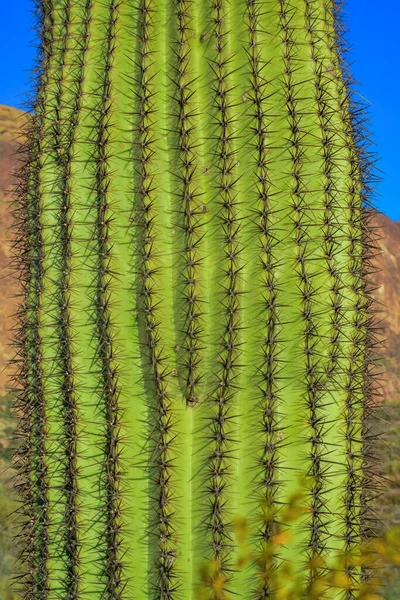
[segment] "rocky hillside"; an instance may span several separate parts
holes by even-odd
[[[9,267],[10,253],[10,246],[12,219],[10,207],[11,191],[15,182],[11,175],[18,163],[14,155],[21,139],[20,132],[24,122],[24,112],[0,104],[0,396],[4,396],[13,368],[7,363],[13,356],[13,350],[10,346],[11,335],[10,331],[14,324],[13,313],[15,312],[16,300],[15,296],[18,292],[18,284],[11,275],[11,271]]]
[[[10,255],[10,227],[12,223],[9,201],[13,181],[10,174],[17,163],[13,155],[18,146],[18,134],[25,118],[22,112],[12,108],[0,105],[0,396],[5,395],[12,366],[7,364],[13,352],[10,346],[10,330],[14,323],[12,316],[17,302],[13,296],[18,292],[17,282],[10,277],[10,270],[7,266]],[[383,319],[383,336],[386,340],[382,358],[384,389],[385,397],[390,401],[400,401],[400,223],[393,222],[386,216],[377,213],[374,217],[375,224],[380,227],[382,254],[377,260],[377,266],[380,271],[376,276],[376,282],[379,286],[375,297],[385,306],[381,315]]]
[[[379,307],[382,311],[381,315],[382,323],[382,340],[385,348],[381,349],[383,373],[383,391],[386,398],[389,402],[400,402],[400,222],[394,222],[382,214],[376,214],[374,224],[381,228],[379,233],[382,237],[380,244],[383,253],[377,258],[377,266],[379,270],[376,274],[375,280],[378,287],[374,294],[379,303],[383,305]]]

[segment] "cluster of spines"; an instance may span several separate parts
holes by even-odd
[[[350,352],[344,354],[350,363],[345,373],[346,381],[343,386],[346,395],[345,404],[346,469],[347,473],[346,480],[344,502],[345,513],[343,534],[346,552],[351,551],[360,538],[359,500],[357,496],[359,489],[361,473],[357,471],[356,460],[360,440],[357,436],[357,431],[359,424],[357,413],[360,409],[360,400],[359,391],[360,379],[363,375],[360,369],[359,358],[365,351],[363,335],[357,332],[362,325],[359,319],[362,317],[358,300],[351,310],[353,330],[351,336]],[[359,192],[357,184],[359,173],[359,167],[357,161],[357,156],[350,144],[348,148],[348,164],[350,168],[348,175],[349,185],[347,191],[349,200],[348,207],[351,213],[350,228],[354,225],[353,219],[360,210],[359,203]],[[360,240],[353,239],[351,229],[349,233],[350,244],[349,255],[351,263],[347,271],[353,281],[349,286],[358,299],[360,290],[355,288],[357,279],[360,273],[358,266],[354,262],[354,243]],[[354,598],[354,586],[356,586],[356,576],[355,569],[348,567],[346,571],[353,581],[353,586],[347,593],[347,598]]]
[[[370,143],[366,133],[367,112],[365,107],[359,100],[355,101],[352,87],[354,82],[345,59],[348,50],[344,35],[345,31],[341,16],[342,0],[333,0],[325,8],[324,18],[328,33],[328,42],[332,55],[335,56],[340,98],[340,108],[339,112],[346,136],[346,147],[352,158],[350,162],[351,172],[348,192],[352,198],[350,205],[351,215],[349,222],[350,260],[349,274],[352,280],[351,287],[354,297],[354,309],[355,313],[353,342],[354,350],[352,359],[356,362],[359,373],[354,376],[350,373],[350,393],[357,395],[357,402],[362,404],[361,422],[354,425],[362,432],[357,436],[358,456],[361,460],[361,467],[357,474],[349,463],[348,494],[347,502],[351,502],[354,494],[353,487],[356,482],[361,490],[361,495],[358,491],[357,521],[348,523],[348,546],[353,548],[356,541],[351,531],[357,526],[358,536],[363,540],[374,537],[379,520],[375,511],[374,501],[383,490],[382,483],[379,478],[375,448],[376,437],[371,430],[370,417],[376,406],[380,394],[380,383],[377,368],[378,357],[376,351],[383,346],[377,335],[382,331],[376,318],[379,310],[372,294],[375,288],[370,278],[376,271],[375,260],[380,251],[377,244],[379,237],[379,227],[372,225],[373,213],[373,205],[372,198],[374,178],[374,160],[368,148]],[[371,574],[370,568],[362,567],[362,579],[368,579]],[[352,437],[352,422],[347,433],[349,441]],[[353,576],[354,569],[348,567],[348,576]],[[355,188],[354,181],[358,182],[357,195]],[[354,410],[350,401],[349,409]]]
[[[140,9],[141,16],[140,31],[140,79],[138,85],[140,123],[138,127],[139,140],[138,163],[139,187],[138,192],[140,200],[138,223],[140,228],[141,264],[139,270],[141,282],[141,309],[143,313],[147,352],[152,381],[155,393],[155,402],[149,404],[150,415],[154,420],[154,426],[150,435],[153,445],[151,452],[150,467],[154,493],[151,497],[156,518],[149,525],[149,533],[158,545],[158,555],[155,566],[156,580],[152,584],[159,600],[169,600],[177,588],[175,566],[177,552],[175,540],[176,528],[174,522],[174,496],[171,479],[171,472],[174,467],[172,453],[176,436],[174,429],[175,422],[171,409],[171,400],[167,387],[169,374],[159,329],[160,323],[155,299],[154,278],[159,269],[155,264],[156,256],[156,243],[154,204],[154,193],[152,169],[152,158],[154,154],[154,121],[152,116],[156,110],[153,104],[154,91],[150,74],[152,53],[151,45],[154,28],[152,17],[153,11],[150,0],[143,0]]]
[[[220,221],[222,234],[220,239],[224,249],[224,259],[225,267],[221,269],[224,279],[221,303],[221,309],[224,316],[224,329],[220,343],[221,349],[215,369],[217,378],[216,389],[210,396],[209,438],[212,451],[207,461],[207,491],[212,495],[211,510],[207,519],[211,537],[211,553],[216,565],[214,578],[224,577],[229,580],[231,567],[229,558],[234,547],[233,540],[229,525],[229,510],[228,503],[229,479],[232,473],[232,453],[235,442],[232,425],[236,416],[233,411],[235,394],[239,388],[235,380],[240,372],[240,343],[239,334],[242,327],[241,321],[240,286],[240,231],[241,227],[237,214],[238,209],[235,173],[236,163],[232,108],[229,83],[231,72],[229,66],[231,58],[226,47],[227,32],[225,27],[226,11],[223,0],[214,0],[212,4],[213,40],[215,47],[215,58],[212,62],[212,69],[214,76],[213,89],[217,123],[217,143],[215,153],[219,182],[216,187],[220,209],[218,217]]]
[[[342,384],[338,382],[342,376],[340,359],[343,353],[341,346],[343,342],[342,330],[346,319],[342,291],[343,287],[342,272],[336,261],[336,257],[338,245],[337,236],[341,230],[336,215],[341,213],[338,203],[339,191],[336,186],[334,171],[339,168],[337,164],[334,139],[335,131],[331,122],[332,118],[332,110],[329,106],[329,92],[327,85],[330,80],[324,60],[318,49],[319,35],[318,20],[311,0],[306,0],[305,7],[305,22],[313,67],[315,98],[321,143],[321,153],[323,164],[323,179],[322,188],[324,205],[321,232],[322,233],[325,268],[330,280],[330,334],[327,342],[329,346],[328,361],[324,368],[322,376],[329,389],[342,389]]]
[[[358,542],[360,535],[360,500],[359,496],[362,474],[361,468],[357,466],[357,461],[360,457],[361,444],[360,431],[360,405],[364,374],[360,363],[365,352],[365,329],[364,300],[362,299],[363,285],[361,278],[361,258],[359,254],[361,238],[360,233],[360,204],[357,184],[359,167],[356,154],[349,151],[349,185],[348,189],[350,217],[349,222],[349,260],[348,274],[351,279],[350,287],[352,294],[352,344],[349,356],[349,365],[347,373],[346,394],[346,436],[347,474],[345,504],[346,508],[345,527],[345,534],[346,551],[352,550]],[[352,576],[354,570],[349,568],[347,573]]]
[[[344,123],[352,116],[347,114],[351,91],[339,79],[339,95],[341,106],[340,117],[347,133],[346,146],[350,168],[348,194],[351,213],[349,224],[352,229],[349,236],[350,246],[348,254],[351,262],[348,272],[352,280],[350,287],[357,301],[350,309],[350,314],[354,315],[351,324],[353,328],[352,340],[352,349],[347,358],[350,364],[347,371],[348,380],[344,387],[347,394],[346,407],[347,478],[346,493],[343,501],[346,513],[344,537],[347,552],[353,549],[363,535],[360,511],[362,499],[359,495],[365,487],[361,480],[362,471],[355,468],[355,458],[360,458],[365,442],[360,435],[360,410],[362,410],[362,420],[369,416],[368,406],[362,398],[368,398],[363,391],[364,382],[368,384],[366,380],[366,373],[360,363],[363,354],[368,353],[368,343],[364,330],[371,326],[364,318],[362,313],[367,307],[368,313],[372,317],[371,305],[365,304],[365,291],[361,282],[363,277],[362,271],[361,256],[357,258],[355,249],[357,244],[366,244],[355,232],[362,231],[363,210],[361,206],[360,191],[353,182],[359,182],[362,175],[362,169],[358,159],[358,151],[353,134]],[[336,165],[335,150],[331,142],[332,128],[329,115],[329,97],[322,87],[322,63],[316,53],[313,45],[313,59],[317,67],[315,71],[318,103],[321,123],[324,133],[324,158],[326,183],[325,190],[327,195],[326,212],[335,208],[335,198],[339,193],[331,176],[331,168]],[[339,348],[341,323],[349,323],[343,303],[343,295],[344,284],[342,274],[335,266],[335,253],[333,242],[329,240],[332,234],[327,229],[326,238],[326,258],[329,262],[330,274],[333,278],[332,293],[332,327],[336,333],[330,343],[336,348],[327,372],[327,377],[332,377],[337,359],[340,355]],[[312,42],[317,36],[318,27],[311,24],[312,8],[308,0],[306,15]],[[357,574],[356,570],[348,567],[347,574],[352,577],[354,588],[348,591],[348,598],[354,597]],[[330,214],[326,217],[332,222],[335,214]],[[330,49],[336,54],[336,46]],[[371,258],[376,256],[375,248]],[[377,492],[376,480],[374,486]]]
[[[263,296],[264,304],[262,308],[263,323],[267,331],[262,344],[262,364],[257,367],[262,381],[260,388],[263,400],[260,404],[261,418],[261,433],[264,439],[262,453],[258,466],[260,470],[259,481],[261,489],[262,519],[263,524],[257,535],[261,548],[260,556],[262,557],[260,566],[264,573],[256,596],[260,598],[268,598],[273,594],[269,575],[276,566],[276,560],[268,558],[265,552],[277,530],[278,522],[277,518],[278,506],[276,499],[279,485],[278,474],[278,458],[279,444],[278,435],[280,431],[278,409],[279,395],[277,387],[279,364],[277,353],[278,349],[279,318],[278,287],[275,270],[279,262],[274,254],[273,217],[269,175],[267,149],[268,123],[265,107],[265,102],[268,96],[267,64],[262,60],[257,34],[260,28],[259,21],[260,6],[256,0],[247,0],[247,24],[249,36],[249,45],[247,52],[250,69],[250,90],[248,94],[253,108],[251,115],[256,123],[252,129],[255,140],[257,193],[260,207],[256,212],[257,218],[257,229],[260,240],[259,246],[261,267],[263,276]]]
[[[60,334],[62,346],[63,368],[64,377],[62,387],[65,414],[64,418],[66,439],[65,444],[65,492],[66,496],[65,527],[66,533],[65,548],[68,562],[67,571],[67,592],[72,600],[77,599],[79,578],[78,565],[78,537],[77,514],[77,504],[78,488],[76,479],[77,465],[77,428],[78,414],[73,382],[73,369],[70,348],[69,321],[68,306],[69,301],[67,292],[68,268],[68,262],[70,256],[68,226],[68,203],[62,209],[61,224],[64,232],[62,242],[64,254],[63,259],[65,267],[61,280],[61,285],[64,292],[62,297]],[[67,195],[64,199],[67,203]]]
[[[121,4],[120,0],[111,0],[108,22],[103,24],[106,30],[104,54],[106,58],[98,121],[96,125],[97,138],[96,143],[96,193],[98,202],[97,221],[94,235],[99,244],[99,262],[96,277],[97,284],[93,301],[96,308],[98,332],[98,351],[101,367],[103,392],[103,403],[106,423],[103,472],[106,501],[106,527],[105,531],[106,549],[106,558],[104,569],[105,593],[107,598],[113,599],[122,597],[125,584],[123,577],[121,519],[121,434],[120,427],[122,411],[118,401],[119,394],[118,375],[116,364],[117,358],[113,343],[113,325],[109,308],[112,300],[111,284],[113,275],[110,264],[111,250],[109,235],[109,226],[113,218],[110,210],[109,189],[111,178],[109,170],[109,142],[112,125],[112,84],[110,75],[113,65],[113,58],[116,51],[116,29],[118,25],[118,10]]]
[[[62,124],[58,136],[59,159],[61,166],[61,184],[62,202],[60,217],[60,238],[61,242],[63,267],[61,279],[61,316],[60,337],[62,346],[63,368],[64,377],[62,386],[64,403],[65,449],[65,492],[66,500],[64,517],[66,534],[65,549],[68,562],[67,567],[66,593],[71,600],[78,599],[79,581],[80,577],[79,564],[78,520],[77,443],[78,439],[77,426],[79,419],[76,392],[73,380],[73,363],[71,351],[72,345],[70,326],[70,307],[69,284],[71,249],[71,236],[70,217],[71,207],[70,170],[72,159],[72,152],[75,142],[78,117],[82,109],[82,89],[84,62],[84,57],[87,50],[91,0],[86,0],[85,15],[82,22],[84,28],[79,39],[74,38],[75,43],[79,49],[79,63],[73,66],[77,69],[74,81],[74,99],[63,108],[68,108],[68,119]],[[64,103],[68,102],[63,98]]]
[[[77,503],[78,492],[76,479],[77,435],[76,428],[78,417],[73,382],[73,370],[70,351],[71,345],[69,322],[69,298],[68,294],[69,282],[70,235],[69,222],[69,167],[71,159],[69,142],[71,138],[71,123],[62,123],[61,109],[63,101],[62,68],[55,97],[55,112],[56,118],[52,124],[53,132],[46,134],[54,139],[53,146],[57,154],[57,166],[59,179],[57,182],[60,195],[60,227],[59,232],[61,255],[61,271],[58,291],[59,297],[57,310],[59,317],[59,367],[62,378],[61,388],[63,401],[60,412],[60,417],[63,421],[64,431],[60,442],[66,455],[59,458],[63,464],[64,478],[65,512],[63,516],[63,529],[65,534],[66,576],[62,584],[68,593],[71,600],[75,600],[78,596],[78,578]],[[65,32],[61,37],[62,45],[60,63],[64,68],[67,49],[68,27],[70,20],[70,5],[68,2],[63,16]]]
[[[40,281],[43,274],[41,246],[38,221],[32,220],[35,230],[35,241],[31,238],[32,232],[26,236],[32,243],[31,250],[34,257],[31,267],[30,276],[27,282],[31,287],[27,296],[27,304],[20,306],[17,317],[22,326],[16,339],[25,344],[26,354],[21,354],[20,368],[15,378],[19,384],[24,384],[24,390],[17,396],[16,407],[20,414],[20,421],[16,436],[22,441],[14,456],[14,462],[17,472],[15,489],[20,493],[23,501],[19,510],[25,521],[22,539],[21,562],[27,573],[23,573],[22,582],[27,600],[39,597],[46,598],[48,577],[47,560],[48,535],[47,470],[45,458],[45,435],[46,419],[44,410],[45,404],[42,370],[40,364],[40,341],[38,335],[38,314],[40,299]],[[38,217],[37,211],[33,210],[29,218]],[[31,293],[35,298],[28,298]],[[32,359],[34,353],[36,360]]]
[[[360,223],[362,234],[362,257],[360,275],[363,284],[364,310],[368,317],[365,323],[366,330],[365,343],[363,434],[364,477],[362,503],[362,522],[363,540],[375,534],[374,527],[378,522],[374,502],[383,490],[376,468],[377,455],[374,451],[376,438],[370,430],[370,418],[381,398],[379,373],[377,371],[378,351],[384,347],[378,336],[382,331],[377,316],[380,312],[377,299],[372,296],[377,287],[373,282],[378,269],[375,260],[382,252],[378,242],[382,237],[379,225],[372,225],[375,209],[373,199],[374,185],[378,179],[375,169],[375,157],[369,149],[371,142],[368,136],[368,112],[364,103],[354,97],[353,90],[354,81],[345,58],[349,50],[345,37],[346,29],[342,15],[343,0],[334,0],[331,11],[334,28],[331,44],[331,51],[335,52],[342,76],[342,89],[343,99],[341,105],[343,122],[346,123],[346,131],[352,141],[352,149],[357,156],[359,169],[358,174],[361,186],[360,193],[362,204]]]
[[[324,256],[326,263],[326,269],[331,281],[331,328],[332,332],[329,342],[329,361],[324,370],[327,380],[333,380],[337,372],[337,365],[340,354],[340,339],[339,332],[343,315],[341,288],[342,284],[340,271],[337,266],[335,258],[338,246],[336,235],[339,230],[339,224],[335,219],[337,204],[337,196],[339,192],[336,187],[333,172],[335,164],[335,146],[333,141],[334,131],[331,124],[332,111],[329,107],[329,95],[326,85],[326,79],[323,74],[324,65],[323,60],[317,49],[317,45],[320,38],[311,0],[306,0],[305,15],[306,30],[311,51],[311,58],[314,65],[313,69],[315,89],[315,99],[317,107],[317,115],[321,134],[324,184],[323,185],[324,209],[322,227],[322,233]]]
[[[177,59],[176,78],[179,111],[178,118],[179,144],[179,158],[181,165],[182,172],[179,176],[182,184],[182,195],[178,196],[182,203],[181,214],[183,222],[180,226],[183,230],[185,240],[183,273],[184,285],[183,295],[185,306],[184,352],[185,360],[183,367],[186,375],[186,400],[189,406],[193,406],[199,402],[198,388],[201,378],[200,369],[203,332],[201,321],[202,311],[201,304],[202,300],[199,294],[198,277],[198,268],[201,263],[199,248],[203,237],[203,219],[205,207],[198,202],[199,193],[196,189],[196,175],[198,168],[194,152],[195,142],[194,122],[195,110],[193,99],[194,93],[193,88],[194,82],[189,80],[188,72],[190,48],[189,43],[189,37],[191,33],[189,8],[190,2],[186,0],[176,0],[178,38],[176,42],[177,47],[175,51]]]
[[[297,286],[301,295],[301,312],[303,325],[304,345],[303,349],[305,361],[304,380],[306,387],[304,398],[308,416],[310,451],[309,458],[310,464],[307,476],[312,477],[312,486],[310,492],[310,520],[306,525],[309,535],[307,550],[310,559],[321,554],[325,548],[323,536],[325,521],[327,517],[324,505],[323,493],[325,481],[323,459],[325,421],[321,411],[322,406],[321,397],[327,388],[321,377],[318,366],[318,350],[317,311],[315,297],[317,292],[307,267],[310,237],[308,223],[311,223],[312,215],[307,215],[310,210],[305,202],[307,191],[302,172],[304,161],[304,139],[305,131],[302,127],[303,112],[297,108],[298,96],[294,79],[297,46],[292,23],[294,8],[289,6],[287,0],[279,0],[279,18],[281,30],[284,73],[282,78],[284,95],[287,109],[287,115],[290,131],[290,143],[292,188],[291,192],[292,204],[291,219],[293,226],[292,239],[297,248],[294,271],[299,280]],[[308,578],[310,584],[319,574],[319,570],[311,569]]]

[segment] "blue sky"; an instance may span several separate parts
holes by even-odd
[[[400,86],[398,72],[398,24],[400,20],[400,3],[396,0],[386,0],[382,4],[374,0],[347,0],[345,10],[345,19],[349,29],[348,39],[352,47],[352,73],[360,83],[356,88],[358,93],[369,103],[370,129],[375,146],[373,149],[379,158],[378,167],[382,172],[383,181],[376,186],[375,205],[394,220],[400,220],[400,193],[397,175],[400,170],[399,159],[400,118],[395,112],[395,101],[399,98]],[[0,103],[22,108],[24,100],[23,93],[29,88],[29,75],[36,51],[33,45],[35,35],[31,30],[33,23],[31,0],[0,0],[0,57]]]

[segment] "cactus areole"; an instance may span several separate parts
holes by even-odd
[[[372,353],[374,333],[368,277],[372,244],[371,210],[365,210],[367,164],[360,135],[363,117],[353,103],[344,65],[338,8],[331,0],[41,0],[38,6],[41,47],[36,91],[17,203],[17,254],[23,291],[17,340],[21,446],[16,454],[19,486],[23,493],[23,598],[29,600],[197,600],[202,598],[256,600],[274,597],[290,565],[305,590],[328,566],[370,534],[372,481],[366,420],[373,399]],[[327,588],[324,598],[353,598],[365,575],[363,568],[346,565],[347,592]]]

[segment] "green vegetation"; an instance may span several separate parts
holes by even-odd
[[[16,563],[15,542],[13,538],[15,534],[15,517],[13,514],[17,507],[16,502],[12,500],[12,491],[2,483],[0,485],[0,598],[3,600],[17,600],[17,595],[11,591],[12,585],[12,579],[16,574]]]
[[[382,527],[381,531],[391,529],[400,526],[400,402],[384,406],[380,412],[380,418],[376,419],[375,428],[376,432],[381,436],[381,441],[377,449],[380,464],[382,465],[382,476],[385,477],[385,492],[380,502],[380,517],[382,520]],[[397,600],[400,596],[400,566],[392,565],[386,569],[384,576],[385,586],[382,591],[386,600]]]
[[[0,462],[7,464],[11,462],[14,446],[13,438],[15,425],[13,411],[13,404],[15,400],[15,394],[10,393],[5,396],[0,398]]]
[[[17,600],[17,594],[11,591],[13,578],[17,576],[18,570],[16,562],[18,542],[17,537],[19,529],[19,519],[16,512],[19,506],[12,488],[12,479],[13,473],[11,459],[15,446],[13,441],[15,422],[12,407],[15,400],[15,394],[9,393],[8,395],[0,397],[0,596],[1,600]]]

